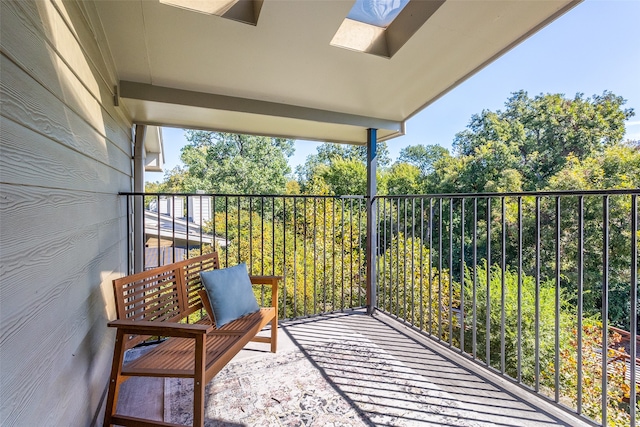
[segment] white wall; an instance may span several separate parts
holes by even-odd
[[[126,273],[126,203],[117,193],[131,190],[132,157],[131,123],[125,111],[114,106],[113,93],[117,80],[106,49],[95,40],[102,40],[91,4],[54,0],[31,0],[16,2],[2,0],[0,14],[0,392],[0,426],[61,426],[101,424],[101,413],[113,349],[113,331],[106,329],[107,320],[114,317],[111,280]]]
[[[205,196],[193,196],[188,198],[188,212],[193,222],[199,225],[204,225],[202,224],[212,219],[212,202],[211,197]]]

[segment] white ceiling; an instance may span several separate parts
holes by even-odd
[[[365,143],[367,127],[377,127],[379,140],[402,134],[406,120],[537,30],[575,5],[576,0],[447,0],[390,59],[331,46],[330,42],[352,7],[353,1],[325,0],[264,0],[256,26],[165,5],[156,0],[96,1],[95,5],[121,82],[121,99],[136,123],[176,126],[350,143]]]

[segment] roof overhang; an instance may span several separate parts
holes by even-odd
[[[261,2],[254,26],[223,17],[171,6],[158,0],[135,0],[123,1],[95,0],[96,11],[112,56],[120,85],[119,100],[128,110],[135,123],[192,128],[357,144],[365,144],[367,128],[377,128],[380,141],[403,134],[408,119],[548,23],[577,4],[580,0],[447,0],[428,10],[424,23],[412,26],[402,46],[387,51],[387,57],[330,45],[353,5],[353,1],[287,0]],[[396,27],[389,33],[390,41],[402,31]]]
[[[145,155],[145,171],[150,172],[162,172],[164,163],[164,148],[162,135],[160,127],[152,126],[148,126],[145,135],[144,145]]]

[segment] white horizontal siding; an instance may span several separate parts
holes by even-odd
[[[105,47],[98,44],[100,37],[86,15],[93,5],[72,2],[31,0],[19,2],[0,2],[0,322],[0,425],[81,425],[100,424],[114,337],[105,324],[114,314],[111,280],[126,272],[126,203],[117,192],[131,190],[131,123],[126,112],[113,104],[114,73]]]

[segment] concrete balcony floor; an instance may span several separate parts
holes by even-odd
[[[422,336],[393,318],[381,313],[371,316],[360,310],[346,313],[323,315],[280,323],[278,354],[267,352],[264,344],[252,343],[235,358],[207,387],[206,426],[298,425],[303,426],[538,426],[589,425],[533,394],[528,392],[440,344]],[[117,412],[173,422],[190,422],[192,408],[186,380],[135,378],[123,383]]]

